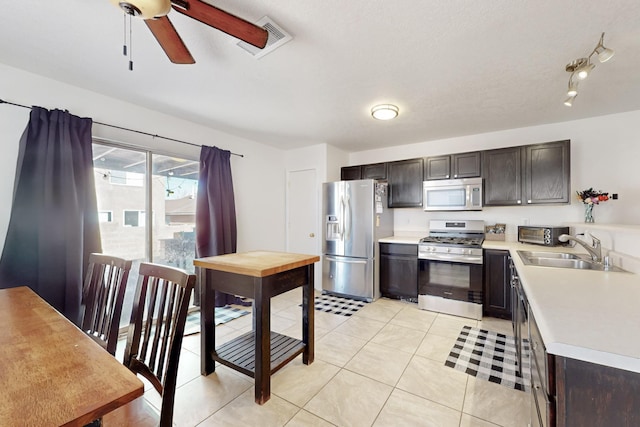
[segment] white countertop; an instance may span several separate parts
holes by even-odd
[[[513,259],[530,306],[539,328],[548,353],[640,373],[640,275],[629,273],[566,269],[524,265],[516,250],[544,250],[566,252],[583,252],[572,248],[546,248],[542,246],[526,245],[515,242],[490,242],[484,243],[484,248],[509,250]]]
[[[408,244],[418,244],[421,239],[428,235],[428,231],[419,235],[418,234],[412,235],[395,235],[390,237],[382,238],[377,241],[380,243],[385,243]]]

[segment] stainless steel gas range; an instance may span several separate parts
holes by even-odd
[[[421,240],[418,246],[419,270],[418,306],[422,309],[446,313],[470,318],[478,320],[482,320],[482,310],[483,254],[482,245],[484,238],[484,222],[477,220],[431,220],[429,224],[429,235]]]

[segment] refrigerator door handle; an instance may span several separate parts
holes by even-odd
[[[340,200],[340,209],[341,211],[339,229],[340,240],[344,242],[344,228],[345,224],[344,223],[345,207],[344,196],[342,196]]]
[[[346,237],[347,239],[351,239],[351,221],[352,217],[351,212],[350,198],[348,195],[346,198],[346,207],[345,218],[345,229]]]
[[[364,259],[340,259],[333,257],[325,255],[325,257],[327,260],[336,262],[352,264],[366,264],[368,260]]]

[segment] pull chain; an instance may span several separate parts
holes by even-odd
[[[125,13],[123,13],[123,54],[126,58],[127,54],[127,43],[126,32],[127,18],[127,14]]]
[[[132,71],[133,69],[133,62],[132,53],[133,51],[132,34],[131,15],[129,15],[129,70]]]

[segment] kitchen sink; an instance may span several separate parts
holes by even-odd
[[[517,251],[520,257],[525,265],[575,269],[587,270],[606,271],[624,272],[626,270],[610,265],[605,268],[604,264],[592,261],[591,259],[585,258],[579,255],[567,253],[542,252],[522,251]]]
[[[522,259],[525,255],[528,258],[543,258],[566,259],[585,259],[579,255],[574,254],[570,253],[552,252],[532,251],[518,251]]]

